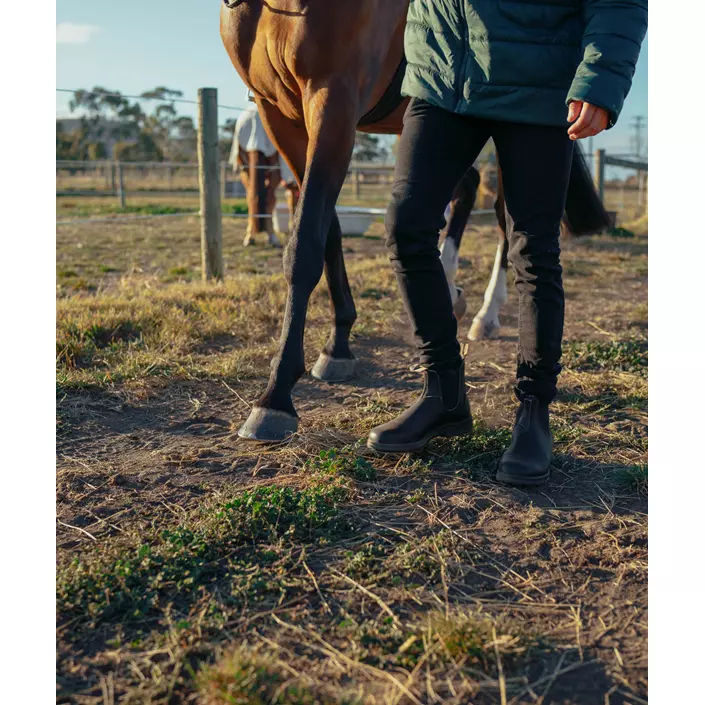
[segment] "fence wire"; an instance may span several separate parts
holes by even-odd
[[[116,92],[89,91],[81,89],[72,89],[56,88],[56,92],[89,95],[105,97],[126,98],[136,100],[153,100],[160,101],[164,103],[177,103],[194,105],[198,105],[198,101],[181,98],[177,98],[165,97],[128,95]],[[219,104],[217,108],[240,112],[247,110],[244,108]]]
[[[144,214],[128,216],[122,216],[99,218],[73,219],[56,221],[56,225],[66,225],[90,223],[127,223],[135,221],[148,219],[169,218],[188,216],[196,216],[200,217],[202,214],[200,210],[180,213],[168,214]],[[220,213],[223,218],[228,218],[245,219],[250,217],[262,219],[267,218],[274,218],[273,214],[258,214],[251,216],[241,213]],[[371,211],[376,209],[367,209]]]

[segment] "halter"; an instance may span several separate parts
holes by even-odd
[[[243,3],[246,0],[223,0],[225,6],[231,9]]]

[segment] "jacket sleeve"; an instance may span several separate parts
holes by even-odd
[[[585,101],[610,111],[610,127],[616,123],[631,85],[636,64],[647,27],[647,0],[584,0],[584,9],[586,24],[582,43],[583,57],[567,96],[566,103],[576,100]]]

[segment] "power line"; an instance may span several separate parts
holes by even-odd
[[[121,93],[96,91],[88,91],[81,89],[68,89],[56,88],[56,92],[90,95],[108,97],[126,98],[140,100],[159,100],[165,102],[198,105],[198,101],[196,101],[180,98],[164,98],[145,96],[126,95]],[[246,108],[243,108],[219,104],[217,107],[230,110],[243,112]]]

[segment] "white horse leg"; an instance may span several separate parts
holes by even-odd
[[[443,242],[440,249],[440,258],[446,277],[454,313],[458,321],[461,320],[467,309],[466,299],[462,289],[457,286],[455,282],[459,263],[459,255],[457,245],[455,241],[452,237],[446,237]]]
[[[497,337],[500,329],[499,312],[502,306],[507,300],[507,270],[502,266],[503,258],[504,243],[500,242],[498,247],[490,281],[485,292],[483,306],[473,320],[468,336],[470,341],[478,341]]]
[[[445,274],[449,288],[452,303],[454,306],[458,298],[458,290],[455,284],[459,260],[459,255],[455,241],[451,237],[446,237],[443,242],[440,249],[440,258]]]

